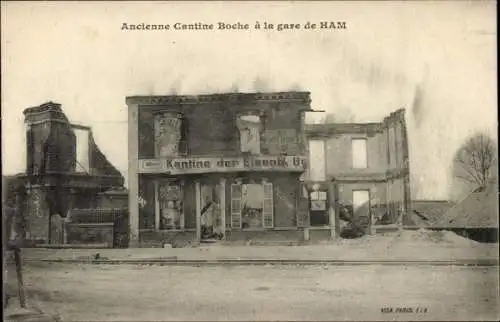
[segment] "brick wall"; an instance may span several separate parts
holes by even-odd
[[[52,103],[48,103],[40,106],[25,110],[25,122],[29,125],[26,133],[27,145],[27,174],[38,175],[40,171],[46,170],[51,171],[73,171],[75,164],[75,145],[76,139],[70,127],[69,122],[64,114],[63,114],[59,104]]]
[[[185,118],[187,129],[187,140],[188,150],[191,155],[195,155],[234,154],[238,152],[239,140],[239,134],[235,122],[235,110],[225,104],[217,105],[207,104],[205,105],[199,105],[185,109]]]
[[[27,174],[37,176],[41,170],[69,174],[74,172],[76,164],[76,138],[73,129],[74,125],[71,124],[63,112],[60,105],[55,103],[50,102],[36,107],[29,108],[24,111],[25,118],[25,122],[28,126],[27,134]],[[114,186],[122,186],[124,182],[122,175],[107,159],[96,144],[89,127],[82,127],[89,130],[89,162],[90,174],[94,176],[102,176],[115,177]],[[89,178],[89,180],[96,180],[96,178]]]
[[[27,234],[26,239],[31,240],[36,241],[34,240],[48,241],[49,233],[49,208],[47,204],[46,198],[47,190],[40,188],[33,188],[27,196],[27,201],[26,210],[25,214],[27,218],[27,228],[26,232]]]

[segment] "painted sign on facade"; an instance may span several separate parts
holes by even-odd
[[[205,158],[201,157],[185,158],[147,159],[139,160],[138,173],[159,173],[182,174],[210,173],[217,172],[250,171],[290,171],[301,172],[306,169],[307,158],[303,156],[249,156],[251,157],[217,158],[209,157]]]
[[[155,132],[155,155],[158,157],[173,157],[178,156],[179,149],[179,145],[181,140],[181,130],[182,120],[181,115],[174,113],[164,113],[155,115],[155,124],[154,128]]]

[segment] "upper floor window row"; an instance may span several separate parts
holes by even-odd
[[[283,123],[282,128],[273,126],[271,128],[267,128],[265,117],[258,112],[253,112],[243,113],[236,116],[234,131],[234,138],[239,141],[239,151],[253,155],[266,154],[279,154],[288,153],[295,154],[300,152],[303,147],[303,140],[298,129],[289,127]],[[198,126],[199,121],[188,126],[182,114],[175,112],[163,112],[154,114],[154,153],[155,157],[174,157],[186,154],[188,149],[188,143],[187,127],[194,131],[193,126]],[[209,140],[215,138],[208,135],[203,138]],[[228,135],[232,137],[231,133],[224,136],[224,140]],[[148,134],[145,130],[143,136]],[[217,122],[212,126],[217,126]],[[143,138],[141,142],[147,140]]]

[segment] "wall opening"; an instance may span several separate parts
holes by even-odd
[[[155,157],[159,158],[164,157],[176,157],[179,155],[181,140],[182,142],[182,115],[177,113],[163,113],[155,115],[154,126],[155,138],[154,136],[155,146]]]
[[[370,225],[371,219],[371,209],[370,194],[369,190],[353,190],[353,200],[352,198],[353,212],[354,216],[358,222],[362,226],[366,226]]]
[[[365,139],[353,139],[352,142],[352,164],[353,168],[358,169],[362,169],[367,168],[368,164],[367,159],[367,140]]]
[[[326,180],[326,167],[325,148],[325,144],[324,140],[310,140],[309,143],[309,179],[313,181],[322,181]]]
[[[253,228],[274,228],[274,213],[273,190],[273,184],[268,182],[261,183],[251,183],[239,184],[233,184],[231,191],[231,214],[232,228],[252,229]]]
[[[327,209],[328,200],[327,195],[327,191],[312,191],[309,196],[310,200],[310,225],[314,227],[315,226],[327,226],[329,223],[329,217]]]
[[[240,115],[237,122],[238,128],[240,132],[240,142],[241,152],[248,153],[253,155],[257,155],[261,153],[260,130],[261,132],[261,120],[260,116],[256,115]]]
[[[226,206],[221,204],[221,187],[219,183],[211,183],[207,182],[201,184],[200,188],[201,220],[201,228],[202,238],[209,238],[220,237],[224,233],[223,228],[224,230],[221,214],[221,207]]]
[[[90,131],[87,129],[73,128],[76,139],[76,172],[83,172],[88,173],[90,169],[89,158],[89,141]]]
[[[354,190],[353,193],[353,202],[352,200],[353,208],[354,212],[361,209],[361,207],[365,207],[365,206],[369,207],[370,199],[370,194],[369,190]]]

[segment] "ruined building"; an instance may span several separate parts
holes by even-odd
[[[72,124],[62,111],[60,104],[49,102],[39,106],[28,108],[24,111],[26,130],[27,154],[27,163],[26,172],[9,178],[10,182],[15,183],[16,187],[12,189],[16,193],[14,205],[19,216],[23,218],[23,233],[28,240],[46,243],[50,238],[50,219],[52,215],[58,214],[64,218],[70,209],[99,207],[102,199],[102,193],[110,190],[123,188],[124,179],[118,170],[107,160],[94,141],[91,129],[85,126]],[[10,195],[8,199],[13,200]]]
[[[320,231],[332,225],[332,221],[350,218],[339,218],[343,215],[352,216],[366,229],[372,226],[398,224],[402,225],[410,204],[410,181],[408,140],[404,112],[404,108],[392,113],[380,123],[351,123],[311,124],[305,127],[311,153],[311,166],[303,177],[305,190],[310,200],[310,217],[311,229]]]
[[[197,242],[217,239],[231,242],[269,240],[301,241],[333,238],[340,235],[343,223],[347,222],[368,233],[383,227],[402,226],[409,211],[410,200],[408,140],[403,109],[396,111],[378,123],[305,125],[305,113],[312,110],[309,92],[279,92],[275,93],[236,93],[190,96],[128,96],[128,198],[124,197],[123,178],[95,145],[90,128],[72,124],[63,113],[60,105],[52,102],[24,110],[27,129],[27,172],[9,179],[16,198],[7,197],[9,204],[19,205],[26,221],[24,225],[28,239],[45,242],[51,239],[50,217],[55,214],[65,216],[71,211],[77,219],[73,225],[74,240],[105,240],[123,239],[88,216],[97,208],[117,209],[127,204],[128,219],[114,223],[113,230],[126,231],[128,246]],[[112,195],[121,195],[117,205]],[[101,237],[91,237],[100,230]]]
[[[380,123],[305,125],[304,114],[311,111],[309,92],[282,92],[277,93],[236,93],[190,96],[133,96],[126,99],[129,111],[129,185],[130,241],[137,244],[179,241],[197,242],[212,238],[228,241],[290,240],[299,241],[339,237],[342,222],[346,221],[368,230],[372,227],[401,224],[410,202],[408,148],[404,109],[393,112]],[[311,163],[319,157],[324,160],[321,165]]]
[[[300,238],[302,221],[298,202],[301,197],[299,178],[306,169],[307,157],[305,141],[304,112],[310,111],[310,95],[306,92],[281,92],[277,93],[236,93],[192,96],[133,96],[126,99],[129,111],[129,200],[131,244],[177,240],[198,241],[215,238],[230,241],[266,238]]]

